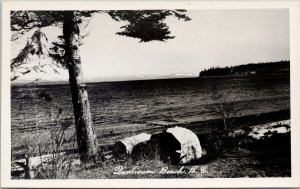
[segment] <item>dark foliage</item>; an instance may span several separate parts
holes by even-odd
[[[272,62],[256,63],[252,63],[244,65],[235,66],[222,68],[218,67],[216,67],[210,68],[206,70],[206,69],[200,72],[199,77],[212,76],[223,76],[238,75],[259,74],[274,74],[285,73],[289,73],[290,65],[290,61],[280,61],[278,62]]]
[[[108,13],[114,20],[119,21],[126,21],[129,23],[126,25],[121,27],[122,31],[116,33],[119,35],[136,38],[140,39],[140,42],[147,42],[155,40],[160,41],[164,41],[170,39],[172,39],[176,36],[170,36],[169,28],[164,21],[167,17],[173,15],[179,19],[182,19],[186,21],[190,21],[190,18],[186,16],[184,10],[140,10],[134,11],[128,10],[130,11],[108,11]]]

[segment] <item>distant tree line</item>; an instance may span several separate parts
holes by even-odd
[[[250,63],[245,65],[241,65],[228,67],[219,68],[221,67],[214,67],[207,69],[205,69],[199,73],[199,77],[214,76],[223,76],[242,75],[246,75],[267,74],[280,74],[289,73],[290,71],[290,61],[288,60],[281,60],[283,61],[273,62],[272,62]]]

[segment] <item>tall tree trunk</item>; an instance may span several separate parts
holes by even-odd
[[[81,161],[85,162],[91,159],[96,156],[98,144],[93,125],[88,98],[87,88],[83,80],[83,76],[81,66],[81,60],[79,54],[79,34],[78,19],[76,16],[74,11],[66,11],[64,14],[63,32],[63,36],[65,41],[65,59],[69,73],[69,80],[71,88],[71,92],[73,105],[77,138],[78,150],[80,154]]]

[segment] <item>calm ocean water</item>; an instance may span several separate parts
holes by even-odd
[[[286,75],[276,76],[260,76],[238,77],[196,78],[174,79],[134,81],[91,83],[87,85],[94,124],[96,128],[103,127],[118,127],[123,125],[127,125],[169,122],[185,122],[210,119],[214,117],[215,102],[212,97],[213,91],[217,91],[221,101],[230,101],[236,97],[236,106],[239,110],[239,115],[267,112],[290,108],[290,78]],[[31,86],[13,86],[11,100],[11,118],[12,130],[15,132],[22,131],[26,131],[36,127],[43,128],[49,127],[58,122],[62,125],[68,125],[73,124],[72,107],[69,85],[39,85],[35,87]],[[38,96],[43,92],[53,99],[51,103],[39,98],[32,99],[31,96]],[[60,116],[56,116],[59,108]]]

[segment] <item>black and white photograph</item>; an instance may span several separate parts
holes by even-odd
[[[291,98],[293,85],[298,81],[292,79],[292,65],[299,64],[291,56],[291,9],[285,7],[273,8],[206,8],[185,6],[173,8],[151,8],[147,7],[106,9],[93,7],[89,9],[63,7],[58,10],[45,7],[37,8],[23,8],[20,1],[17,7],[9,9],[9,15],[4,16],[9,24],[8,45],[9,61],[3,62],[8,67],[6,80],[9,97],[4,104],[9,104],[9,119],[6,145],[10,146],[2,156],[10,157],[6,166],[10,168],[9,176],[11,181],[73,180],[118,179],[157,179],[178,180],[187,179],[200,181],[212,178],[238,178],[243,179],[266,178],[294,179],[292,156],[293,150],[291,137],[296,126],[291,118],[295,102]]]

